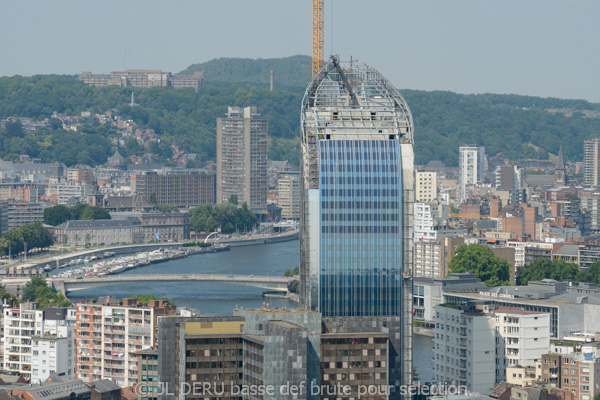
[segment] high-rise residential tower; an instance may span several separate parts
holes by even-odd
[[[485,148],[472,145],[467,146],[463,146],[459,148],[459,159],[458,196],[461,202],[473,194],[473,186],[476,184],[484,181],[485,161]]]
[[[584,184],[587,186],[599,187],[600,183],[600,138],[595,138],[593,139],[584,141],[584,159],[583,163],[584,171]]]
[[[228,107],[227,118],[217,118],[217,204],[227,202],[232,195],[237,196],[238,204],[246,203],[250,209],[256,212],[266,211],[267,186],[267,147],[268,119],[260,117],[256,107],[247,107],[242,109],[238,107]]]
[[[321,312],[323,316],[401,316],[403,330],[395,345],[396,352],[389,360],[397,374],[393,384],[410,382],[412,325],[411,302],[412,238],[414,187],[413,121],[409,107],[398,91],[377,71],[357,61],[341,64],[333,57],[313,79],[306,91],[302,104],[301,233],[300,238],[301,306]]]

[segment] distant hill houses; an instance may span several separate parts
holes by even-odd
[[[202,72],[196,72],[190,75],[174,75],[169,72],[165,72],[158,70],[126,70],[112,72],[108,74],[93,74],[92,72],[84,71],[78,75],[78,79],[91,86],[100,87],[113,85],[126,86],[141,87],[145,88],[156,87],[193,88],[197,91],[201,85],[203,76]]]

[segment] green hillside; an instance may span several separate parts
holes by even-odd
[[[297,55],[288,57],[273,59],[222,58],[216,59],[207,62],[191,65],[180,74],[191,74],[195,72],[204,72],[204,82],[211,85],[220,84],[254,85],[259,87],[268,88],[270,81],[270,71],[274,72],[275,87],[284,89],[299,88],[303,90],[311,79],[311,57],[302,55]]]
[[[207,78],[201,90],[162,88],[143,89],[116,86],[101,88],[88,87],[72,76],[0,77],[0,119],[14,116],[41,119],[51,116],[53,111],[70,115],[78,115],[83,111],[102,113],[110,109],[118,109],[122,116],[132,120],[141,128],[153,128],[163,141],[161,145],[145,150],[132,139],[120,151],[128,155],[139,155],[151,151],[164,160],[170,157],[169,143],[176,143],[183,149],[200,155],[203,161],[215,159],[216,118],[225,115],[228,106],[257,106],[259,113],[269,118],[269,158],[298,164],[299,142],[300,103],[310,72],[309,58],[305,55],[273,60],[221,59],[191,66],[186,73],[201,67]],[[457,166],[459,146],[468,142],[484,145],[488,155],[502,153],[509,158],[547,158],[549,153],[556,154],[561,144],[566,160],[582,160],[583,140],[600,135],[600,104],[584,101],[497,94],[467,95],[437,91],[401,90],[413,113],[415,124],[415,150],[417,163],[424,164],[432,160],[440,160],[450,166]],[[60,161],[70,164],[78,162],[101,165],[114,150],[110,143],[116,132],[98,124],[88,126],[76,133],[61,131],[16,132],[14,128],[0,130],[0,158],[16,160],[21,153],[47,161]],[[286,82],[290,87],[268,91],[269,72],[272,68],[276,73],[276,88]],[[136,107],[129,106],[132,89],[135,93]]]

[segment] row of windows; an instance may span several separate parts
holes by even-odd
[[[215,361],[213,362],[186,362],[186,369],[211,369],[233,368],[242,368],[242,361],[226,361],[220,362]]]
[[[187,338],[186,343],[191,345],[206,344],[235,344],[242,343],[242,339],[240,338],[199,338],[197,339],[188,339]]]
[[[399,201],[321,201],[321,209],[385,209],[398,209]]]
[[[336,213],[328,214],[324,213],[320,216],[322,221],[391,221],[393,222],[398,220],[398,213],[386,214],[344,214]]]
[[[339,160],[337,160],[331,164],[320,162],[320,172],[325,175],[330,174],[334,172],[350,172],[354,173],[367,172],[375,172],[398,173],[398,166],[395,164],[391,164],[385,163],[381,165],[375,165],[347,164],[341,164]]]
[[[320,183],[323,185],[332,185],[336,184],[339,185],[346,184],[359,185],[363,184],[367,185],[392,184],[398,184],[398,176],[395,174],[386,174],[383,176],[358,176],[354,175],[350,176],[320,176]]]
[[[385,141],[379,140],[334,140],[332,141],[320,141],[319,144],[320,148],[330,149],[345,148],[370,148],[374,151],[375,150],[389,150],[393,148],[397,148],[396,142]]]
[[[338,233],[345,234],[343,233],[354,234],[364,234],[362,233],[371,234],[376,234],[381,233],[386,234],[390,233],[394,234],[399,232],[399,226],[321,226],[321,233]]]
[[[347,189],[341,188],[332,188],[328,189],[321,189],[320,192],[321,196],[338,196],[342,197],[346,196],[348,197],[353,196],[376,197],[390,196],[391,197],[398,197],[399,189],[367,189],[351,188]]]

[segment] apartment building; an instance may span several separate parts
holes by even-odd
[[[158,378],[158,351],[155,347],[151,349],[136,351],[137,356],[138,376],[138,383],[142,384],[139,389],[138,396],[142,400],[157,400],[159,387]]]
[[[257,107],[228,107],[228,112],[226,118],[217,118],[217,203],[225,203],[233,195],[237,196],[239,204],[246,202],[250,210],[261,212],[266,211],[268,185],[267,184],[267,153],[268,119],[260,117],[257,111]]]
[[[415,172],[415,203],[429,203],[434,202],[438,200],[438,192],[437,171],[435,170],[422,169]]]
[[[118,303],[113,303],[110,298],[101,298],[95,302],[79,303],[76,308],[77,312],[77,356],[76,360],[77,370],[77,378],[89,382],[100,379],[111,379],[121,387],[129,386],[138,383],[139,370],[138,366],[137,351],[149,349],[156,346],[157,336],[157,316],[162,315],[175,315],[176,307],[168,304],[165,300],[154,300],[142,305],[136,298],[124,299]]]
[[[466,386],[468,391],[480,393],[489,393],[495,385],[496,379],[496,365],[495,342],[494,319],[485,304],[479,303],[466,308],[444,304],[435,307],[435,330],[434,344],[435,366],[435,377],[437,382],[451,381],[458,385]]]
[[[439,279],[444,278],[448,275],[449,269],[449,262],[453,257],[457,247],[465,242],[465,237],[438,237],[437,241],[432,242],[422,241],[418,241],[414,242],[414,260],[413,275],[416,277],[421,277]]]
[[[443,231],[447,223],[449,215],[449,206],[439,203],[413,203],[414,215],[414,234],[413,238],[414,242],[434,242],[439,238],[441,231]]]
[[[300,179],[299,172],[287,172],[281,174],[277,182],[278,184],[278,193],[277,204],[281,209],[281,218],[287,220],[300,220]]]
[[[495,183],[496,189],[509,192],[509,203],[512,204],[519,205],[524,201],[525,197],[524,184],[525,186],[524,175],[524,171],[520,167],[512,165],[499,165],[495,171]]]
[[[200,72],[196,72],[190,75],[174,75],[169,72],[163,72],[159,70],[127,70],[123,71],[115,71],[108,74],[96,74],[86,71],[79,74],[78,78],[86,84],[91,86],[102,87],[112,85],[128,86],[148,88],[149,87],[163,87],[170,86],[176,88],[193,88],[198,90],[201,85],[203,74]]]
[[[9,202],[7,208],[7,225],[8,229],[14,228],[37,221],[43,222],[44,218],[44,207],[42,204],[34,203],[17,203]]]
[[[523,310],[517,307],[499,307],[493,311],[495,318],[497,362],[496,378],[498,382],[507,381],[507,368],[519,366],[524,367],[535,367],[541,360],[542,355],[548,351],[550,343],[550,313],[543,313]]]
[[[67,168],[66,172],[67,182],[89,183],[93,183],[95,181],[95,177],[91,168],[92,167],[79,165],[71,168]]]
[[[72,326],[66,330],[66,337],[56,335],[32,336],[32,362],[31,383],[37,383],[44,382],[54,373],[61,374],[69,379],[73,379],[75,375],[75,334],[74,327]]]
[[[585,186],[598,187],[600,184],[600,140],[598,137],[593,139],[584,141],[583,169]]]
[[[74,369],[74,313],[67,308],[51,308],[39,309],[37,303],[26,302],[14,307],[4,308],[4,365],[6,369],[17,371],[32,383],[34,375],[37,380],[52,373],[64,373],[68,376],[73,375]],[[67,351],[60,352],[56,351],[56,342],[50,339],[66,338],[66,340],[58,340],[61,349],[67,349]],[[51,349],[50,343],[55,343],[55,347]]]
[[[590,400],[595,396],[600,393],[600,359],[594,356],[588,356],[587,353],[571,353],[567,354],[544,354],[542,358],[541,365],[542,369],[541,378],[543,382],[549,383],[551,387],[558,388],[572,392],[575,399],[582,400]]]
[[[215,204],[215,175],[211,172],[200,170],[186,170],[184,171],[148,171],[135,174],[132,178],[131,186],[133,192],[155,202],[157,204],[165,204],[183,207],[196,206],[202,204]]]
[[[463,146],[459,148],[459,166],[458,189],[458,198],[461,203],[469,197],[473,195],[473,189],[476,184],[484,181],[485,161],[485,148],[480,146],[471,145],[469,146]]]
[[[414,269],[413,274],[415,277],[432,278],[440,278],[445,276],[445,271],[443,271],[441,260],[441,244],[434,242],[423,242],[419,241],[414,243]]]

